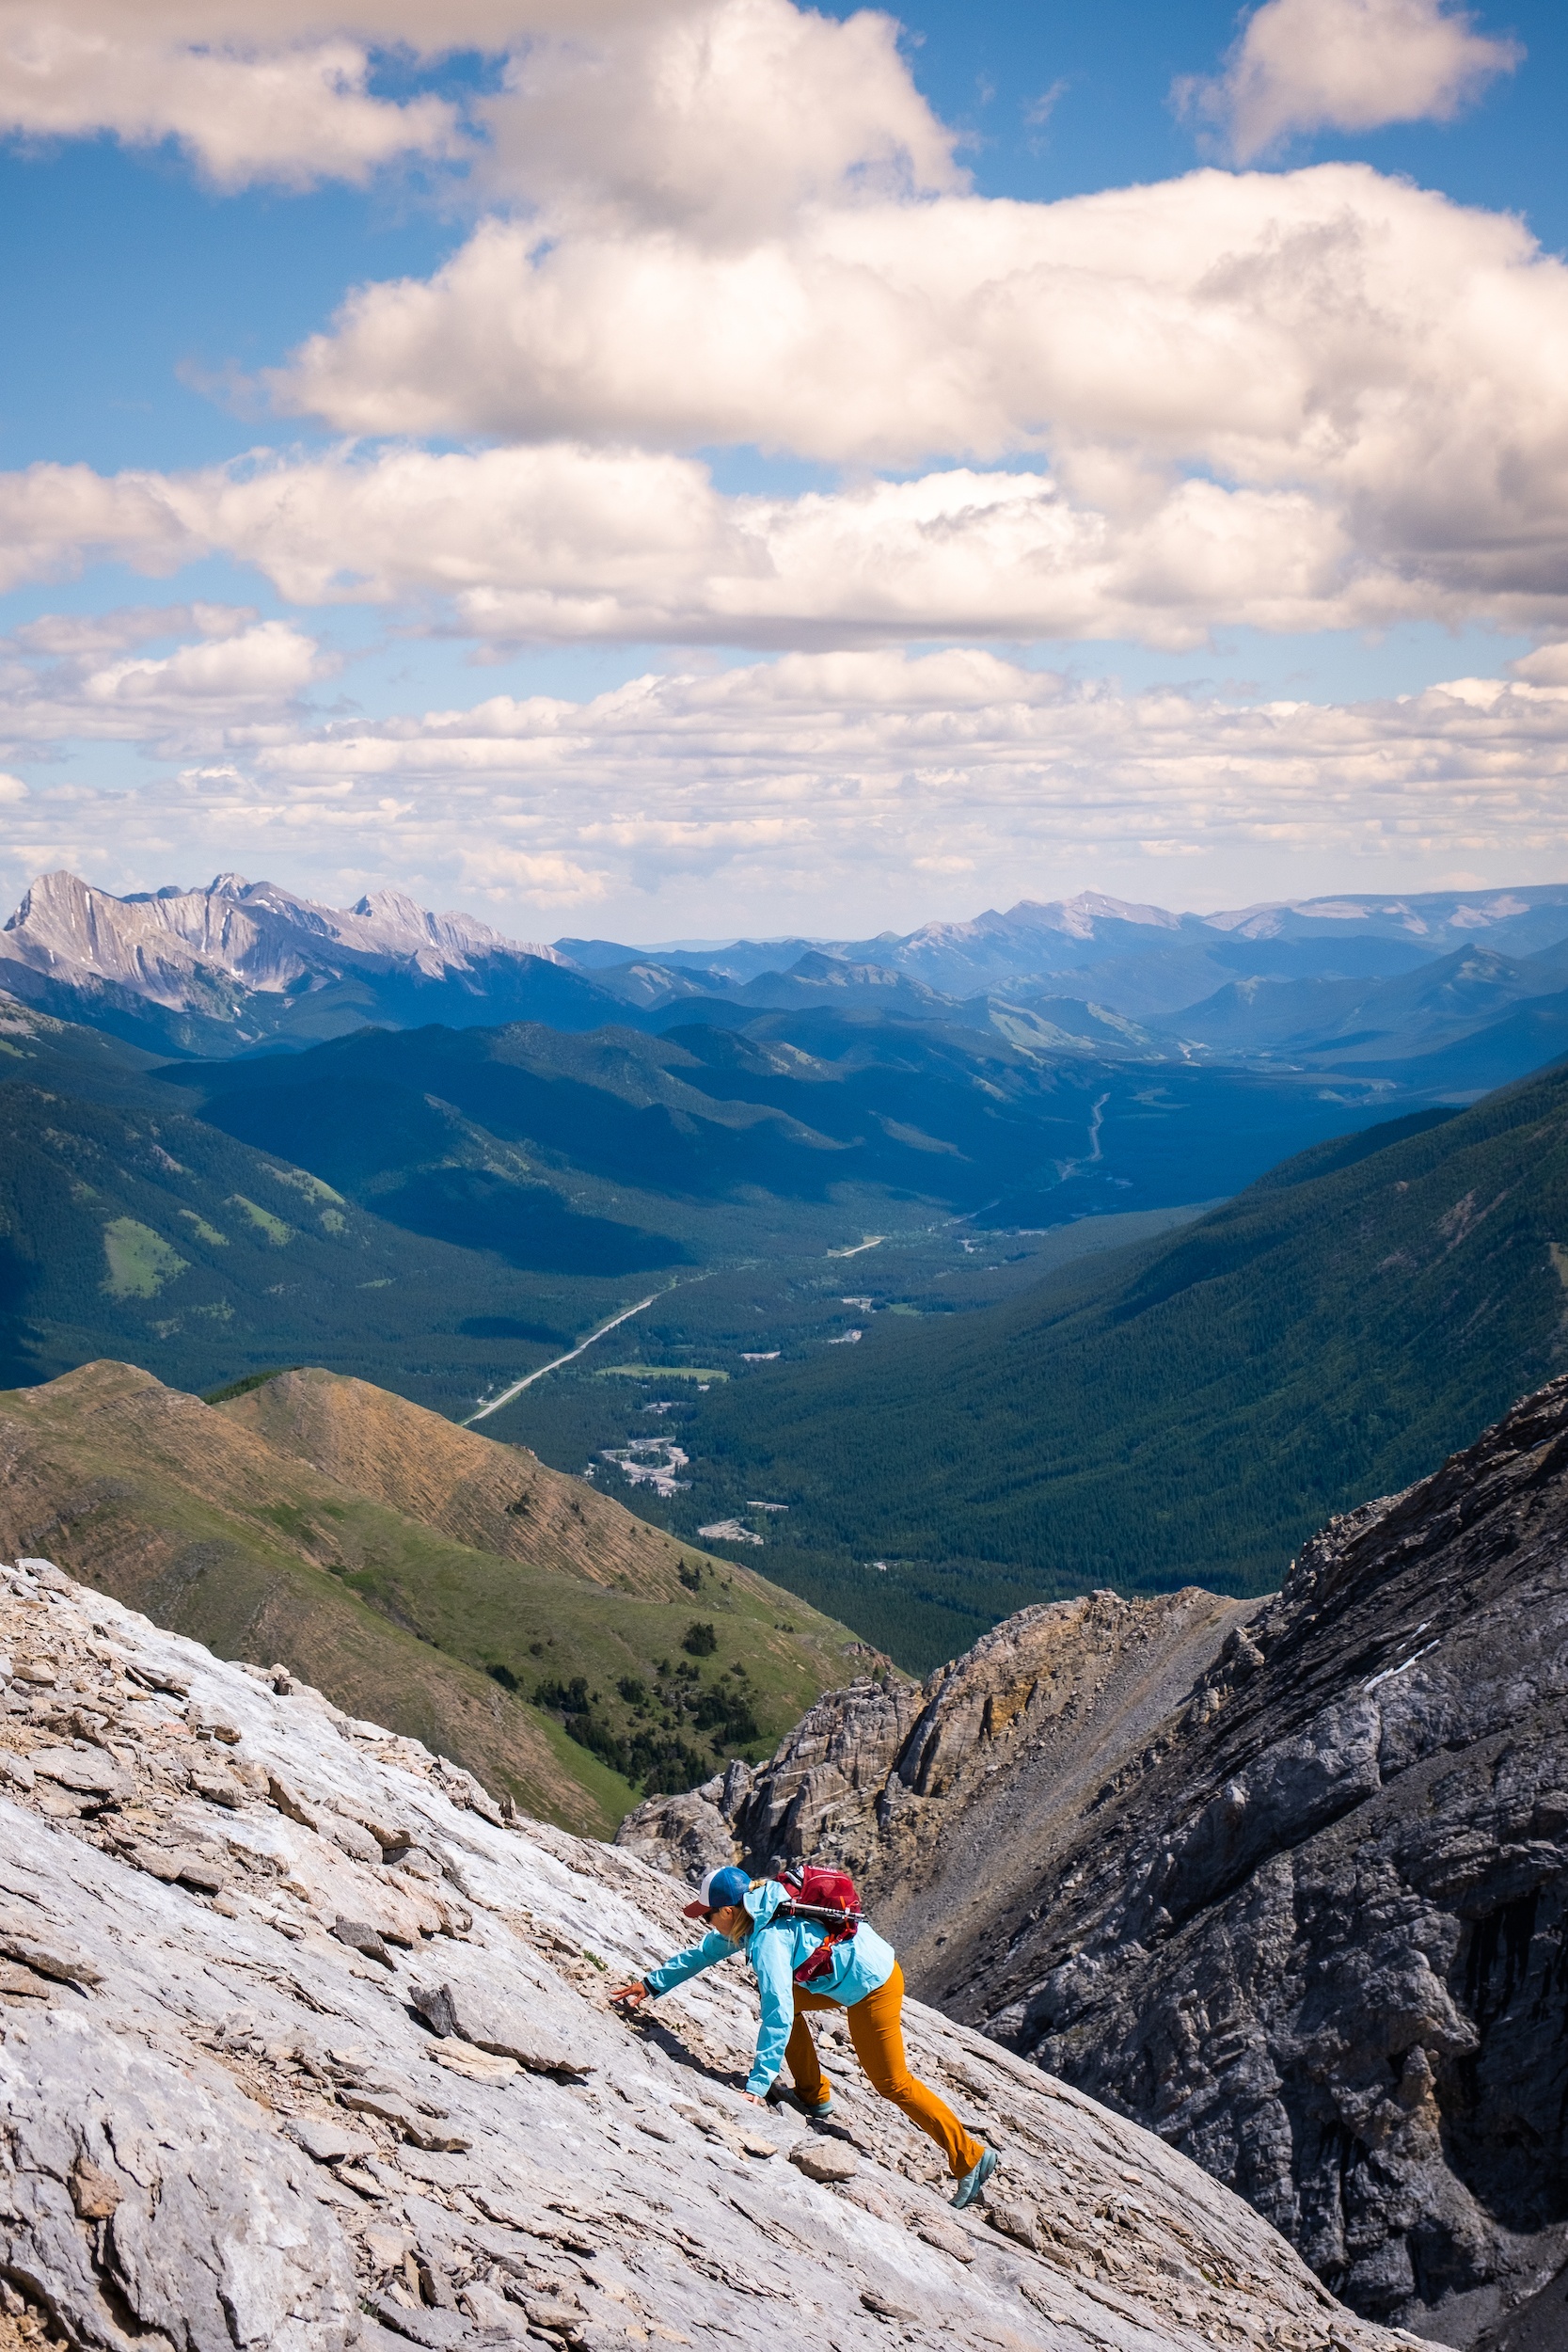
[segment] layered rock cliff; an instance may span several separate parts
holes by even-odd
[[[969,2030],[911,2005],[911,2055],[1005,2154],[990,2206],[955,2216],[929,2145],[865,2088],[831,2023],[824,2041],[845,2120],[821,2130],[738,2097],[755,2026],[747,1982],[733,1964],[702,1978],[634,2027],[610,2010],[607,1987],[687,1940],[674,1888],[630,1855],[501,1815],[479,1785],[410,1740],[345,1716],[280,1671],[222,1663],[36,1560],[0,1577],[0,2342],[120,2352],[456,2352],[534,2343],[560,2352],[637,2352],[651,2344],[986,2345],[995,2352],[1394,2351],[1395,2338],[1340,2310],[1275,2232],[1178,2153]]]
[[[1151,2127],[1275,2220],[1325,2281],[1362,2312],[1399,2319],[1451,2344],[1566,2342],[1568,2199],[1568,1379],[1556,1380],[1422,1484],[1334,1521],[1300,1556],[1280,1596],[1217,1634],[1201,1672],[1159,1724],[1131,1716],[1047,1788],[1030,1782],[1032,1743],[1052,1702],[1038,1682],[1003,1741],[973,1736],[956,1819],[931,1788],[932,1838],[921,1838],[919,1725],[946,1708],[972,1725],[1003,1654],[1040,1636],[1029,1614],[998,1631],[913,1703],[861,1692],[824,1701],[721,1821],[767,1860],[774,1839],[843,1843],[893,1915],[907,1905],[922,1994]],[[913,1892],[886,1891],[907,1867]]]

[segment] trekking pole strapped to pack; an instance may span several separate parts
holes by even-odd
[[[788,1899],[780,1915],[816,1921],[824,1928],[824,1941],[793,1973],[794,1981],[804,1986],[832,1971],[835,1946],[853,1937],[863,1920],[857,1890],[848,1873],[801,1863],[781,1872],[778,1879]]]

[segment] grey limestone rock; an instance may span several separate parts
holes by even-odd
[[[414,1987],[409,1997],[436,2033],[456,2037],[472,2047],[492,2056],[514,2059],[523,2069],[577,2080],[594,2073],[596,2060],[572,2048],[522,2005],[507,1997],[506,1989],[471,1981],[456,1985],[450,1981],[432,1988]]]
[[[649,1861],[687,1876],[743,1855],[756,1869],[801,1857],[841,1864],[855,1873],[863,1900],[896,1941],[908,1979],[918,1987],[951,1962],[968,1934],[983,1934],[1001,1888],[1027,1895],[1037,1883],[1042,1849],[1074,1831],[1084,1806],[1109,1773],[1152,1735],[1254,1607],[1192,1589],[1131,1602],[1109,1591],[1020,1612],[920,1686],[866,1680],[821,1698],[764,1766],[733,1772],[683,1799],[652,1798],[623,1822],[616,1841]]]
[[[1561,2030],[1561,1949],[1568,1937],[1568,1378],[1553,1383],[1420,1486],[1338,1518],[1307,1548],[1279,1596],[1241,1613],[1196,1595],[1175,1596],[1164,1629],[1101,1595],[1085,1605],[1069,1660],[1059,1612],[1023,1612],[927,1687],[912,1725],[903,1697],[825,1700],[755,1777],[733,1826],[758,1859],[793,1836],[856,1858],[879,1919],[907,1922],[906,1968],[921,1994],[1151,2129],[1243,2195],[1290,2236],[1323,2280],[1363,2314],[1433,2331],[1454,2345],[1497,2342],[1568,2258],[1568,2046]],[[1021,2244],[1040,2238],[1039,2216],[1008,2188],[992,2217]],[[1054,1658],[1089,1683],[1083,1697],[1050,1681]],[[1054,1736],[1053,1711],[1085,1740],[1076,1757]]]
[[[617,1834],[617,1842],[652,1865],[696,1883],[709,1871],[736,1861],[739,1853],[734,1825],[722,1810],[722,1784],[716,1779],[696,1790],[678,1795],[652,1797],[629,1816]]]
[[[125,1784],[112,1758],[98,1749],[42,1747],[34,1750],[27,1759],[35,1774],[40,1774],[61,1786],[84,1794],[118,1794]]]
[[[1287,2231],[1323,2280],[1360,2311],[1470,2343],[1568,2257],[1568,2059],[1556,2011],[1568,1894],[1568,1381],[1556,1381],[1420,1486],[1330,1522],[1148,1749],[1110,1776],[1075,1836],[1050,1852],[1030,1899],[993,1912],[989,1950],[972,1947],[932,1989],[941,2000],[1181,2146]]]
[[[950,2186],[934,2149],[863,2085],[845,2085],[853,2147],[740,2098],[756,2028],[751,1979],[727,1963],[629,2022],[608,1993],[689,1940],[678,1885],[629,1854],[531,1821],[493,1822],[421,1748],[362,1737],[301,1688],[291,1695],[82,1589],[13,1590],[0,1572],[0,1646],[15,1650],[43,1607],[52,1653],[78,1699],[106,1715],[122,1692],[182,1678],[194,1703],[237,1729],[261,1777],[217,1811],[189,1788],[186,1725],[152,1708],[125,1750],[123,1791],[88,1815],[56,1813],[57,1783],[0,1792],[0,1918],[18,1987],[0,1970],[0,2304],[32,2310],[72,2346],[106,2352],[372,2352],[411,2344],[468,2349],[538,2338],[588,2352],[711,2342],[763,2352],[800,2333],[850,2352],[895,2330],[1035,2352],[1203,2352],[1221,2343],[1289,2352],[1392,2352],[1394,2338],[1337,2307],[1279,2233],[1185,2158],[1031,2065],[911,2001],[905,2020],[911,2062],[1003,2144],[1006,2193],[1053,2221],[1031,2247],[947,2208]],[[141,1854],[219,1851],[228,1883],[214,1900],[137,1866]],[[399,1844],[352,1855],[329,1833],[338,1817],[399,1830]],[[856,2174],[835,2185],[778,2157],[831,2151]],[[370,1923],[392,1963],[371,1961],[333,1931],[340,1920]],[[29,1719],[0,1716],[0,1747],[19,1755],[42,1743]],[[427,2022],[413,1995],[422,1984],[446,2006]],[[416,1851],[431,1859],[429,1877],[398,1866]]]
[[[0,2226],[0,2270],[59,2321],[71,2341],[120,2352],[150,2330],[187,2352],[232,2352],[235,2346],[331,2352],[350,2342],[355,2305],[353,2260],[303,2174],[309,2168],[258,2115],[253,2122],[217,2070],[189,2071],[171,2058],[108,2031],[90,2016],[53,2013],[8,2032],[0,2058],[0,2107],[8,2146]],[[100,2215],[95,2228],[84,2229],[79,2201],[85,2177]]]
[[[342,2128],[328,2119],[307,2116],[291,2119],[288,2129],[311,2158],[318,2163],[331,2164],[375,2155],[378,2152],[376,2140]]]

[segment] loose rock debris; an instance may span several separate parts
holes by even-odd
[[[1383,2352],[1402,2339],[1340,2312],[1275,2232],[1181,2157],[1035,2070],[913,2004],[907,2012],[912,2062],[973,2110],[1006,2158],[991,2207],[955,2215],[930,2147],[852,2074],[830,2019],[824,2042],[848,2122],[824,2125],[742,2101],[755,2008],[739,1965],[711,1973],[631,2026],[609,2006],[607,1986],[683,1944],[682,1890],[629,1854],[515,1819],[457,1767],[263,1668],[229,1665],[40,1564],[0,1576],[0,2352],[56,2344],[123,2352],[376,2352],[539,2344],[586,2352],[721,2343],[772,2352],[783,2331],[829,2345],[973,2344],[1004,2352],[1210,2352],[1220,2344],[1294,2352]]]

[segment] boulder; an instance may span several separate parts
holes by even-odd
[[[831,2137],[813,2137],[798,2144],[789,2151],[789,2162],[809,2180],[829,2185],[845,2182],[853,2178],[859,2169],[859,2157],[854,2148],[846,2142]]]
[[[520,2007],[494,1990],[447,1982],[431,1988],[413,1987],[409,1998],[434,2032],[441,2036],[452,2035],[481,2051],[511,2059],[528,2071],[580,2079],[594,2072],[595,2061],[570,2048]]]

